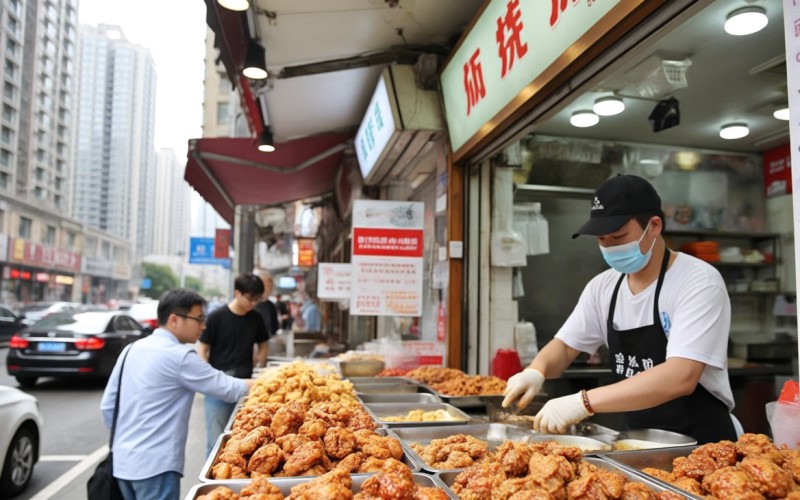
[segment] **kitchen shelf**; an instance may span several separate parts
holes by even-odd
[[[594,194],[594,189],[584,188],[544,185],[528,184],[517,184],[514,190],[514,197],[515,201],[537,201],[546,198],[558,198],[562,199],[566,198],[590,200]]]
[[[704,240],[731,239],[746,239],[756,241],[761,241],[777,239],[780,235],[777,233],[751,232],[738,232],[691,230],[666,230],[663,232],[664,236],[689,237],[693,237]]]
[[[737,262],[707,262],[712,266],[720,268],[767,268],[774,267],[776,263],[769,263],[763,262],[759,263]]]

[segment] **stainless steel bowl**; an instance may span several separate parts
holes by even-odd
[[[691,446],[697,444],[697,440],[690,436],[674,432],[657,429],[624,430],[617,435],[612,444],[613,449],[621,451],[628,450],[638,450],[680,446]]]

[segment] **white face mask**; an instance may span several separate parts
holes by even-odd
[[[643,254],[640,249],[640,243],[649,230],[649,223],[643,234],[638,240],[619,245],[608,247],[600,246],[601,253],[609,266],[621,273],[627,274],[636,273],[645,267],[651,258],[655,242],[655,237],[650,248],[647,252]]]

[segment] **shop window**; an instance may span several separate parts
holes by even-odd
[[[48,225],[45,230],[43,237],[43,243],[52,246],[56,245],[56,227]]]
[[[67,247],[70,249],[74,248],[76,243],[76,233],[72,231],[67,231],[66,237]]]
[[[18,233],[18,237],[26,239],[30,239],[31,237],[33,221],[29,218],[21,216],[19,219]]]
[[[228,103],[217,103],[217,124],[226,124],[230,123],[230,116],[229,107]]]

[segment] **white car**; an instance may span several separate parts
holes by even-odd
[[[36,398],[15,388],[0,385],[0,498],[7,498],[17,494],[26,488],[32,476],[34,466],[39,459],[40,447],[40,430],[42,426],[42,419]]]

